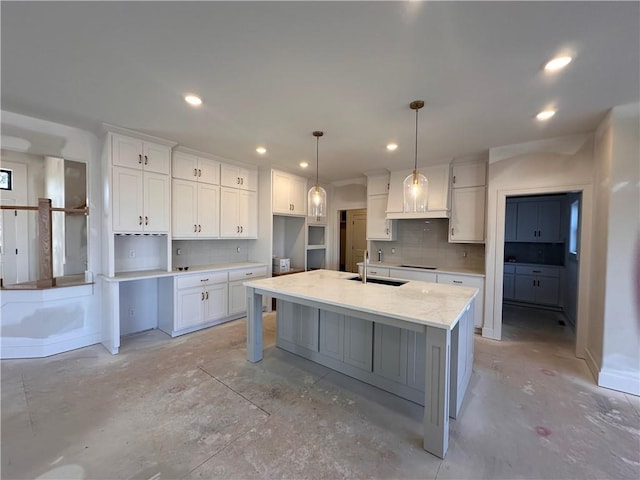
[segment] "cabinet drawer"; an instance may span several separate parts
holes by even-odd
[[[515,273],[519,275],[526,275],[543,276],[556,277],[556,278],[560,276],[560,269],[556,267],[548,266],[537,266],[515,265]]]
[[[369,264],[367,270],[367,276],[389,277],[389,268],[385,267],[377,267],[373,265]],[[363,266],[359,264],[358,268],[359,274],[362,275],[363,271]]]
[[[213,272],[209,273],[202,273],[197,275],[181,276],[177,278],[177,288],[181,289],[207,285],[227,282],[227,272]]]
[[[251,278],[255,278],[264,277],[267,275],[267,266],[262,266],[258,267],[249,268],[245,269],[233,270],[229,272],[229,281],[233,281],[246,280]]]
[[[427,282],[437,282],[437,274],[433,272],[418,271],[400,268],[389,268],[389,277],[394,278],[409,280],[413,280]]]
[[[510,263],[505,263],[504,265],[503,272],[506,274],[514,274],[515,272],[515,266],[513,263],[509,264]]]
[[[484,279],[480,277],[437,273],[437,282],[443,284],[449,284],[461,286],[464,286],[482,289],[484,285]]]

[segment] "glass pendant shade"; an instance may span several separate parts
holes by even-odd
[[[327,203],[326,196],[326,192],[324,188],[316,184],[309,190],[308,195],[308,217],[314,217],[317,219],[319,219],[326,216],[326,207]]]
[[[428,184],[427,177],[415,170],[406,177],[403,183],[403,194],[404,204],[403,211],[409,213],[427,212]]]

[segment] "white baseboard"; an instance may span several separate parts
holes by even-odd
[[[482,329],[482,337],[491,339],[496,340],[500,340],[500,338],[497,338],[494,333],[494,330],[486,327],[485,327],[483,328]]]
[[[59,340],[20,338],[1,338],[0,357],[2,359],[37,358],[46,357],[72,350],[100,343],[100,333],[93,333]]]
[[[607,369],[603,368],[598,377],[598,385],[602,387],[611,389],[638,396],[640,396],[640,373],[638,372],[623,371]]]

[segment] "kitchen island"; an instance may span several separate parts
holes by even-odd
[[[399,286],[385,285],[353,281],[354,273],[316,270],[292,275],[245,282],[247,298],[247,358],[251,363],[262,360],[262,294],[278,299],[278,346],[364,381],[424,405],[425,409],[423,424],[424,438],[423,449],[443,459],[448,447],[449,417],[457,417],[471,374],[473,355],[473,305],[478,289],[410,280]]]

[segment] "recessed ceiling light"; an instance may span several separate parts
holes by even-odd
[[[184,100],[188,103],[193,106],[199,106],[203,103],[201,98],[199,96],[191,94],[189,94],[184,97]]]
[[[309,163],[305,161],[301,161],[299,164],[300,167],[303,168],[307,168],[309,165]]]
[[[555,115],[556,111],[557,110],[549,109],[539,112],[536,116],[536,118],[541,121],[545,121],[549,119]]]
[[[559,56],[554,58],[545,64],[544,70],[550,72],[555,72],[562,69],[566,66],[572,61],[572,57],[568,56]]]
[[[386,145],[386,149],[390,151],[393,151],[397,149],[398,147],[399,146],[395,143],[390,143]]]
[[[260,146],[256,148],[256,151],[257,153],[262,155],[266,153],[267,151],[265,147]]]

